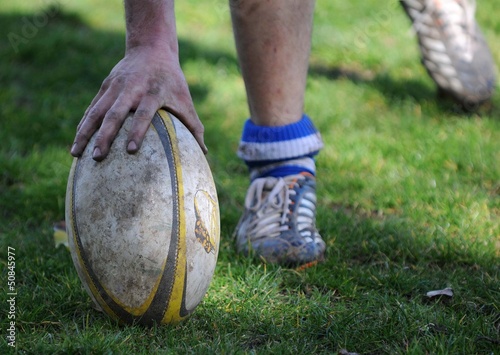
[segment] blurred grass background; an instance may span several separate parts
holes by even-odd
[[[476,114],[464,113],[453,103],[437,100],[435,87],[420,64],[416,39],[397,1],[317,2],[306,110],[321,131],[326,146],[318,158],[318,225],[328,245],[328,261],[305,271],[289,270],[248,260],[236,254],[231,236],[240,214],[248,181],[246,167],[235,155],[244,119],[248,116],[244,88],[236,58],[227,3],[221,0],[186,0],[177,4],[178,29],[182,64],[200,117],[205,124],[208,155],[219,193],[222,222],[222,240],[217,271],[207,297],[189,321],[177,326],[160,328],[120,327],[94,310],[75,273],[67,249],[53,247],[52,224],[63,218],[66,181],[72,159],[68,152],[79,120],[107,74],[124,53],[124,21],[121,1],[33,1],[0,2],[0,142],[0,261],[2,290],[7,288],[6,247],[16,248],[17,308],[17,352],[26,353],[334,353],[344,349],[362,354],[398,353],[469,354],[500,353],[500,196],[500,94],[496,92],[491,109]],[[494,1],[478,3],[478,19],[491,46],[496,63],[500,65],[500,24],[496,19]],[[427,300],[425,292],[451,286],[456,294],[451,300]],[[0,333],[6,329],[7,303],[0,307]],[[0,349],[10,350],[2,333]]]

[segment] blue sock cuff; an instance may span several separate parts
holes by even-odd
[[[238,150],[238,156],[244,160],[249,165],[293,159],[310,156],[317,154],[323,146],[321,136],[308,116],[304,114],[300,120],[294,123],[283,126],[259,126],[254,124],[250,119],[246,121]]]
[[[241,140],[242,142],[255,143],[272,143],[306,137],[312,135],[316,135],[318,132],[310,118],[305,114],[303,114],[302,118],[298,121],[294,123],[282,126],[261,126],[254,124],[249,118],[245,123]]]

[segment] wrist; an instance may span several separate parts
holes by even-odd
[[[126,39],[126,52],[137,47],[148,47],[153,49],[157,48],[168,53],[172,53],[178,55],[178,47],[173,0],[125,0],[126,26],[127,30]]]
[[[126,42],[126,52],[130,52],[135,50],[139,48],[148,48],[152,50],[157,50],[161,52],[166,55],[170,54],[178,56],[178,44],[177,40],[176,35],[163,34],[162,32],[158,32],[149,34],[144,33],[139,36],[131,36],[127,35]]]

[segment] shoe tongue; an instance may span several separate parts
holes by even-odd
[[[278,183],[279,179],[274,177],[266,177],[265,180],[264,188],[262,189],[265,191],[263,192],[268,194],[276,185]]]
[[[274,203],[278,203],[281,195],[283,194],[283,190],[286,185],[286,181],[281,178],[267,177],[262,191],[262,201],[270,200]]]

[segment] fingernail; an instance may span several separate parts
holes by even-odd
[[[78,146],[76,142],[74,143],[72,144],[74,145],[72,145],[70,153],[74,156],[77,155],[77,150]]]
[[[99,148],[97,147],[95,147],[93,153],[92,157],[94,158],[92,159],[97,159],[101,158],[101,152]]]
[[[128,144],[127,149],[127,151],[132,153],[137,151],[137,146],[135,142],[134,141],[130,141]]]

